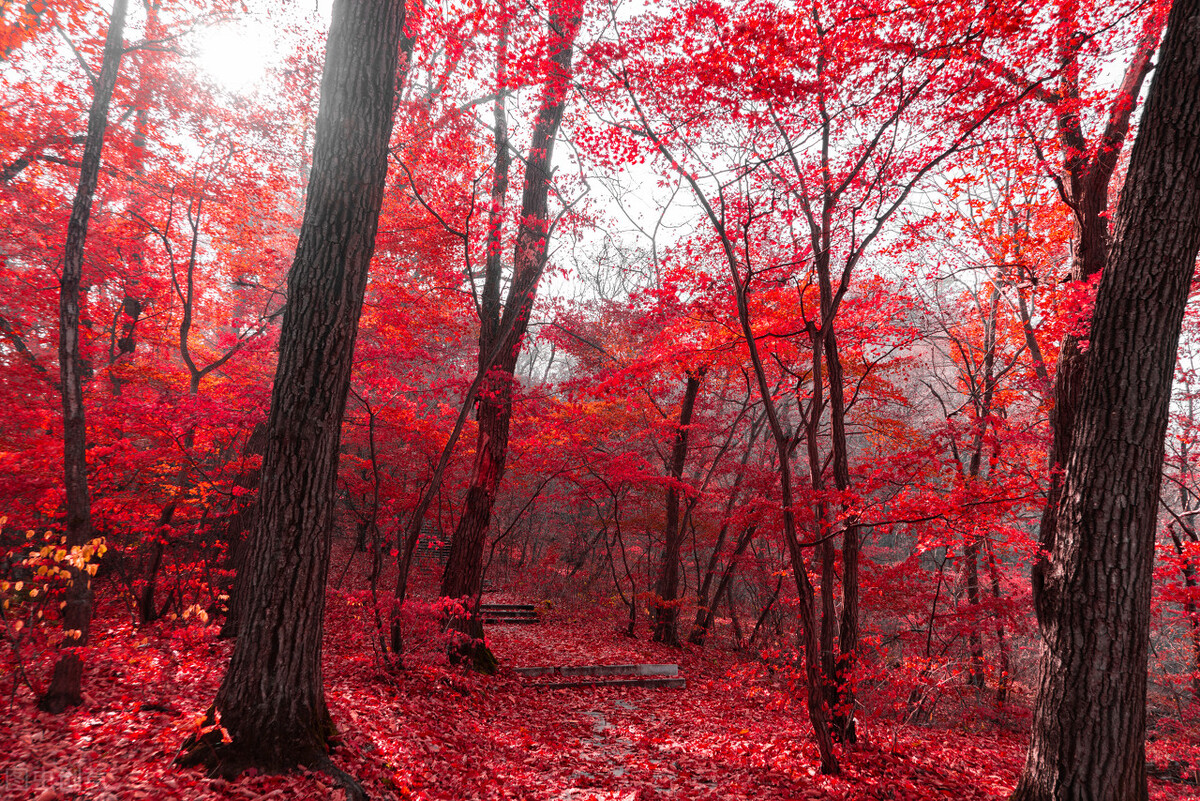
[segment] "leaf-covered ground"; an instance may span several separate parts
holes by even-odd
[[[360,779],[373,799],[456,799],[817,799],[1002,798],[1013,785],[1022,757],[1023,735],[962,723],[959,728],[902,726],[869,716],[863,723],[866,744],[843,757],[844,775],[832,778],[819,775],[802,704],[784,677],[715,649],[672,649],[621,636],[616,622],[592,609],[551,609],[540,626],[491,627],[489,641],[505,666],[654,662],[678,663],[689,684],[686,689],[613,688],[544,690],[504,670],[495,678],[466,674],[443,665],[434,638],[415,637],[410,669],[398,676],[382,671],[373,653],[368,617],[358,596],[331,593],[326,646],[327,694],[342,737],[334,761]],[[16,799],[324,799],[344,796],[325,775],[245,776],[232,784],[171,766],[177,749],[215,694],[231,645],[215,640],[215,627],[164,625],[141,628],[101,623],[87,676],[85,705],[66,716],[37,713],[27,689],[10,695],[0,726],[0,797]],[[1152,743],[1150,755],[1191,781],[1153,781],[1153,798],[1200,798],[1194,775],[1196,751],[1173,739]]]

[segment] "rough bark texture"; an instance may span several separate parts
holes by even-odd
[[[213,771],[233,776],[250,766],[265,770],[287,770],[299,765],[327,766],[326,740],[334,731],[323,693],[321,658],[324,601],[342,417],[347,396],[356,333],[384,188],[404,6],[400,0],[338,0],[334,7],[323,74],[313,162],[302,229],[288,283],[288,304],[282,328],[255,527],[246,555],[245,614],[235,649],[210,717],[230,734],[231,742],[222,744],[218,731],[188,741],[184,762],[205,764]]]
[[[59,360],[64,433],[64,483],[66,498],[66,533],[68,547],[83,546],[93,536],[86,459],[86,428],[82,381],[83,368],[79,339],[79,306],[83,261],[88,227],[98,179],[109,108],[124,48],[123,33],[128,0],[116,0],[107,34],[102,65],[96,78],[78,184],[68,225],[60,283]],[[81,703],[82,659],[76,651],[67,649],[58,656],[49,687],[39,700],[39,708],[56,713]],[[81,635],[67,641],[71,646],[87,646],[92,610],[90,576],[84,571],[74,570],[63,615],[63,624],[66,631],[79,631]]]
[[[666,521],[663,551],[655,587],[653,641],[675,646],[680,645],[678,633],[680,552],[684,537],[684,528],[680,519],[680,485],[687,457],[690,426],[703,374],[703,370],[696,373],[688,373],[669,464],[670,482],[666,494]]]
[[[1076,410],[1073,441],[1064,469],[1054,545],[1043,572],[1039,618],[1043,642],[1033,732],[1025,768],[1014,799],[1147,799],[1144,738],[1149,612],[1157,506],[1169,403],[1180,325],[1200,243],[1200,0],[1178,0],[1174,5],[1118,209],[1114,233],[1092,320],[1086,369]]]
[[[550,72],[547,76],[526,162],[521,214],[515,249],[512,283],[501,315],[499,303],[499,274],[495,278],[494,291],[488,274],[481,304],[480,365],[488,371],[488,382],[480,393],[477,413],[478,427],[475,460],[463,512],[454,533],[441,587],[441,596],[463,600],[467,609],[450,620],[449,629],[463,635],[450,645],[451,659],[487,672],[495,671],[495,659],[483,643],[483,627],[474,605],[482,587],[484,550],[496,494],[505,470],[512,409],[513,375],[539,282],[546,263],[550,223],[548,205],[553,150],[570,85],[574,41],[581,21],[581,6],[571,2],[553,12],[549,21],[550,40],[549,53]]]
[[[1092,147],[1086,141],[1079,112],[1081,107],[1078,66],[1079,42],[1074,36],[1063,44],[1059,59],[1063,66],[1057,92],[1036,95],[1055,105],[1058,141],[1065,155],[1061,188],[1075,218],[1075,252],[1068,280],[1081,283],[1104,271],[1109,252],[1109,187],[1127,136],[1139,91],[1152,65],[1150,61],[1162,31],[1163,17],[1153,12],[1147,19],[1140,39],[1109,114],[1105,129]],[[1062,470],[1071,451],[1077,408],[1088,361],[1078,335],[1067,334],[1061,345],[1054,380],[1054,403],[1050,413],[1051,441],[1049,457],[1050,476],[1039,536],[1044,554],[1054,550],[1058,523],[1057,517],[1062,486]],[[1042,587],[1047,563],[1040,558],[1031,572],[1035,610],[1041,615]],[[1027,314],[1023,311],[1027,340],[1037,342],[1031,333]],[[1074,22],[1067,19],[1065,29],[1074,30]],[[1062,13],[1069,13],[1069,4],[1062,5]]]

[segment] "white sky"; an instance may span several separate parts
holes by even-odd
[[[304,20],[327,31],[332,9],[332,0],[306,0],[281,11],[276,3],[265,0],[251,0],[246,4],[250,12],[235,20],[212,27],[200,34],[199,61],[206,72],[225,89],[237,93],[250,92],[264,80],[271,68],[279,63],[284,55],[277,22],[279,14],[291,15],[296,22]]]

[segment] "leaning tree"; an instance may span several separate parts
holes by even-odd
[[[1145,760],[1147,661],[1157,510],[1172,383],[1181,324],[1200,245],[1200,0],[1175,1],[1117,210],[1114,231],[1093,314],[1072,439],[1055,512],[1057,531],[1043,569],[1037,612],[1043,641],[1031,744],[1014,799],[1147,799]]]

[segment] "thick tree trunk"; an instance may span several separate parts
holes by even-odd
[[[102,66],[95,81],[77,190],[68,224],[60,285],[60,311],[58,351],[64,432],[64,484],[66,499],[66,534],[68,547],[81,547],[93,537],[86,459],[86,426],[82,384],[84,367],[80,350],[79,309],[83,261],[89,222],[100,169],[108,112],[124,49],[123,37],[127,0],[115,0],[106,38]],[[57,713],[81,703],[83,661],[75,647],[82,648],[88,644],[92,607],[90,574],[80,569],[73,569],[63,619],[64,631],[80,633],[64,639],[64,649],[57,659],[50,684],[38,703],[42,710]]]
[[[328,766],[327,739],[335,731],[324,699],[321,660],[324,603],[342,419],[348,391],[357,328],[383,195],[405,5],[397,0],[337,0],[327,45],[313,160],[303,224],[289,281],[288,305],[283,321],[254,532],[246,554],[245,615],[230,664],[208,720],[218,728],[185,744],[184,764],[204,763],[214,773],[234,775],[249,767],[278,772],[302,765]],[[231,739],[222,743],[220,726]]]
[[[1060,84],[1056,92],[1039,96],[1054,102],[1059,142],[1065,157],[1063,186],[1075,216],[1075,252],[1070,273],[1071,282],[1085,282],[1104,270],[1108,256],[1109,230],[1109,187],[1126,139],[1140,89],[1152,65],[1151,58],[1158,43],[1164,19],[1156,12],[1150,14],[1110,112],[1103,133],[1092,148],[1084,137],[1079,110],[1083,105],[1079,95],[1078,54],[1079,36],[1062,43]],[[1062,483],[1062,470],[1071,452],[1077,411],[1087,360],[1078,335],[1070,332],[1061,344],[1053,385],[1054,404],[1050,412],[1051,443],[1048,459],[1050,473],[1039,535],[1043,553],[1050,553],[1055,548]],[[1039,558],[1032,569],[1032,584],[1035,612],[1042,615],[1042,589],[1047,562]],[[1037,343],[1029,333],[1028,316],[1022,310],[1028,340]],[[1074,30],[1074,20],[1064,20],[1063,30]],[[1065,14],[1070,4],[1061,6]]]
[[[1118,208],[1112,246],[1098,292],[1071,447],[1064,469],[1053,548],[1043,569],[1039,618],[1043,640],[1033,731],[1025,768],[1013,797],[1017,799],[1147,799],[1144,736],[1150,601],[1158,498],[1171,387],[1180,328],[1200,241],[1200,0],[1175,1]]]
[[[570,86],[574,41],[581,22],[581,6],[574,1],[552,11],[549,22],[549,70],[526,162],[521,214],[513,263],[513,277],[502,315],[499,311],[499,273],[487,275],[481,309],[480,358],[481,368],[494,352],[498,354],[487,373],[488,386],[479,394],[476,455],[463,512],[453,536],[440,594],[463,602],[465,613],[451,617],[447,629],[458,634],[448,646],[451,660],[487,672],[495,671],[495,659],[483,642],[483,626],[474,604],[482,586],[484,549],[496,493],[505,470],[512,409],[512,389],[515,368],[541,276],[547,260],[550,225],[548,198],[551,178],[553,150]]]
[[[654,591],[653,628],[652,640],[678,647],[679,585],[680,554],[685,532],[680,520],[680,486],[688,450],[689,433],[696,400],[704,370],[688,374],[669,464],[670,483],[666,493],[666,524],[663,551]]]

